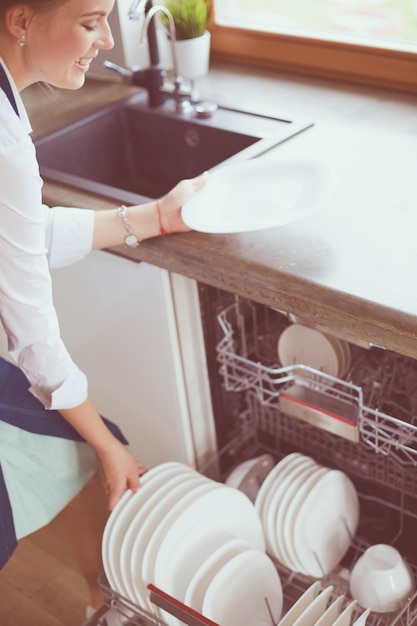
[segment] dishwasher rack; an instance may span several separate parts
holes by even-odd
[[[216,455],[199,470],[210,478],[224,481],[232,468],[243,460],[259,454],[271,453],[277,461],[286,454],[286,450],[277,451],[274,444],[272,448],[261,439],[255,411],[252,405],[241,417],[242,427],[233,439]],[[157,605],[152,613],[136,605],[110,588],[103,574],[100,583],[109,611],[115,611],[120,617],[120,624],[113,621],[107,622],[105,614],[98,626],[169,626],[160,615]],[[341,595],[345,595],[344,607],[352,600],[349,594],[349,573],[356,561],[372,542],[357,534],[353,540],[351,548],[341,564],[332,572],[320,581],[323,589],[329,585],[333,586],[332,601]],[[280,576],[284,595],[283,613],[287,612],[294,603],[311,584],[315,579],[292,572],[273,559]],[[371,613],[367,620],[367,626],[411,626],[417,624],[417,591],[399,612],[384,614]],[[187,626],[203,626],[205,623],[191,618],[180,622]],[[417,581],[417,565],[409,558],[407,559]],[[363,610],[359,607],[355,607],[351,621],[359,617]],[[381,505],[387,504],[381,499]],[[169,606],[164,608],[171,612]],[[174,602],[171,606],[175,611]],[[256,396],[251,399],[256,402]],[[297,439],[297,445],[302,443]],[[289,419],[290,423],[296,421]]]
[[[99,581],[108,611],[99,620],[97,626],[169,626],[160,615],[157,605],[152,613],[144,609],[110,588],[103,573]],[[315,580],[292,572],[291,572],[275,561],[276,566],[281,580],[284,596],[283,614],[285,614],[302,594]],[[411,626],[417,623],[417,591],[404,607],[396,613],[384,614],[371,613],[367,620],[367,626]],[[330,603],[341,595],[346,595],[343,607],[350,603],[348,588],[348,569],[340,567],[321,581],[321,588],[325,589],[329,585],[334,586]],[[191,616],[182,623],[186,626],[205,626],[206,620],[200,615],[201,619]],[[356,541],[354,545],[354,558],[358,558],[368,546]],[[363,611],[361,607],[355,607],[352,616],[352,622],[360,616]],[[417,577],[417,568],[412,565],[413,574]],[[172,603],[173,614],[175,614],[175,602]],[[169,603],[163,607],[170,612]],[[114,615],[118,617],[116,621]]]
[[[106,621],[106,613],[99,622],[97,626],[169,626],[161,615],[157,606],[152,613],[135,604],[112,589],[111,589],[103,574],[100,583],[109,612],[115,612],[121,621],[115,622],[114,617]],[[245,424],[244,430],[204,467],[204,474],[216,479],[221,477],[222,468],[239,463],[243,459],[259,453],[272,452],[267,446],[261,444],[258,438],[257,430],[248,427],[248,416],[243,416]],[[349,551],[342,564],[320,581],[323,589],[329,585],[333,586],[332,601],[341,595],[345,595],[344,607],[350,602],[349,589],[349,572],[356,561],[371,543],[360,536],[356,536]],[[315,579],[292,572],[273,559],[280,577],[284,594],[284,602],[283,613],[287,612],[294,603],[312,583]],[[371,613],[367,620],[367,626],[411,626],[417,624],[417,591],[399,612],[384,614]],[[204,622],[191,617],[180,622],[187,626],[204,626]],[[356,606],[351,619],[357,619],[363,610]],[[409,558],[408,561],[417,580],[417,567]],[[164,609],[175,614],[175,605],[173,601],[171,612],[169,603]]]
[[[349,402],[357,408],[360,444],[376,452],[397,460],[401,465],[417,467],[417,361],[376,347],[351,345],[352,359],[351,366],[344,378],[337,378],[299,363],[283,367],[278,364],[277,345],[280,334],[291,321],[286,314],[266,307],[261,307],[250,301],[236,297],[235,302],[218,315],[218,322],[224,335],[217,346],[217,357],[220,364],[220,371],[226,390],[232,392],[252,391],[262,407],[278,409],[280,395],[289,385],[295,382],[317,391],[324,396],[343,402]],[[274,426],[268,429],[273,432]]]
[[[129,600],[110,588],[103,573],[99,583],[109,611],[100,618],[97,626],[169,626],[160,615],[157,605],[152,613],[133,603]],[[283,615],[287,612],[294,603],[312,583],[314,579],[294,573],[288,570],[279,563],[274,561],[280,576],[284,595]],[[411,626],[417,623],[417,591],[404,607],[398,612],[387,614],[371,613],[367,620],[367,626]],[[341,595],[345,595],[344,607],[350,602],[348,577],[349,573],[349,567],[341,566],[320,581],[322,590],[329,585],[333,586],[331,602]],[[356,538],[350,552],[351,565],[369,545]],[[208,622],[201,616],[195,617],[191,616],[182,622],[186,626],[204,626]],[[227,455],[237,453],[237,442],[233,442],[231,448],[222,452]],[[352,614],[352,621],[358,618],[364,610],[356,606]],[[417,579],[417,568],[411,563],[413,572]],[[175,600],[172,604],[172,612],[175,616]],[[170,612],[170,602],[163,607]],[[212,464],[217,468],[219,459]],[[116,614],[119,621],[115,621],[114,614]]]
[[[259,454],[270,453],[277,462],[287,454],[297,451],[312,455],[317,462],[345,471],[356,485],[361,503],[361,521],[349,551],[339,566],[321,581],[322,588],[333,585],[332,599],[345,594],[345,605],[349,604],[349,573],[356,561],[371,544],[380,542],[396,545],[407,559],[417,581],[417,546],[410,551],[410,536],[414,540],[417,523],[417,362],[374,346],[350,342],[352,357],[351,366],[343,378],[336,378],[298,363],[282,368],[278,362],[277,345],[280,334],[291,323],[298,320],[292,316],[236,296],[217,315],[219,331],[216,352],[224,393],[240,398],[233,434],[217,455],[197,469],[213,479],[224,481],[232,469],[241,462]],[[348,403],[356,409],[358,437],[356,442],[292,417],[281,410],[280,397],[294,382],[337,402]],[[134,604],[110,588],[104,577],[100,582],[109,611],[115,611],[120,617],[120,626],[167,626],[158,607],[151,613]],[[417,624],[417,592],[399,612],[385,614],[370,613],[366,626],[410,626]],[[285,613],[314,580],[290,571],[274,560],[282,582]],[[189,626],[201,626],[192,617],[181,622]],[[352,621],[361,615],[362,609],[355,608]],[[114,626],[104,617],[99,626]],[[175,615],[175,600],[171,606]]]

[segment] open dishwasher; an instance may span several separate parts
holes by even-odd
[[[318,463],[346,474],[355,486],[360,500],[360,519],[348,550],[336,567],[312,577],[286,567],[274,554],[269,554],[279,574],[283,591],[283,617],[315,581],[319,581],[322,589],[332,588],[332,600],[344,596],[343,606],[350,604],[349,579],[353,566],[369,546],[382,543],[395,546],[409,563],[413,576],[417,580],[417,543],[415,537],[417,516],[417,361],[346,337],[338,337],[350,349],[339,376],[299,361],[282,364],[278,350],[280,339],[295,325],[311,328],[309,324],[286,313],[213,288],[199,285],[213,405],[217,422],[218,455],[197,470],[216,481],[225,481],[235,467],[245,461],[263,454],[271,455],[276,463],[294,453],[309,455]],[[212,626],[216,623],[184,605],[151,584],[148,590],[156,611],[145,610],[114,590],[103,576],[102,587],[110,612],[120,617],[120,624],[167,626],[162,615],[175,615],[176,623],[191,626]],[[366,620],[368,626],[410,626],[417,622],[417,594],[413,593],[398,610],[387,613],[370,612]],[[359,605],[353,608],[350,623],[354,623],[364,611]],[[99,624],[113,626],[106,614]],[[277,625],[271,614],[271,626]]]

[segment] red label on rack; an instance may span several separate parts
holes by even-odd
[[[317,427],[337,435],[355,442],[359,441],[359,431],[358,426],[359,408],[352,403],[338,399],[300,385],[294,385],[279,395],[279,401],[280,409],[285,413]]]

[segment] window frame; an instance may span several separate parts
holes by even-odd
[[[214,11],[211,27],[211,53],[213,60],[228,62],[286,72],[293,74],[311,76],[417,94],[417,52],[386,48],[373,47],[368,45],[265,31],[225,25],[216,22]]]

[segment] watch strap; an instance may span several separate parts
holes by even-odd
[[[133,234],[132,230],[127,214],[127,208],[124,204],[117,208],[118,215],[122,218],[125,228],[127,234],[124,239],[124,246],[132,248],[137,247],[140,243],[137,237]]]

